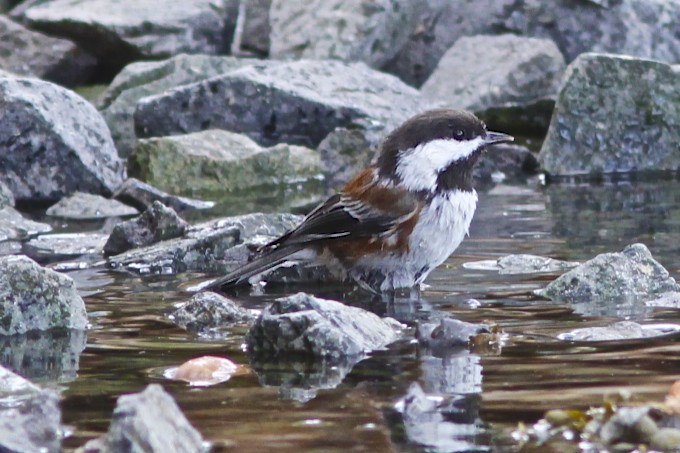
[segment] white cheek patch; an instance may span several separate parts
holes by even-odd
[[[395,173],[400,177],[404,185],[411,190],[423,190],[432,191],[436,188],[438,175],[452,163],[466,158],[485,144],[481,136],[471,140],[462,141],[441,139],[428,142],[401,153]]]

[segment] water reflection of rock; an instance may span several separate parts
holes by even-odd
[[[75,330],[52,330],[45,332],[32,332],[20,335],[0,337],[0,363],[24,377],[36,382],[45,381],[70,381],[76,378],[79,367],[79,360],[81,352],[85,349],[87,341],[87,331]]]

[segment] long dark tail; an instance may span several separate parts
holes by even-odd
[[[201,289],[205,290],[224,290],[234,286],[246,284],[249,278],[273,268],[283,263],[293,254],[304,248],[302,244],[293,246],[283,247],[265,252],[257,257],[252,261],[222,277],[212,282]]]

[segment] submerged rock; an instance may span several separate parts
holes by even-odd
[[[87,316],[83,300],[79,295],[71,278],[40,266],[25,256],[0,257],[0,335],[12,335],[21,334],[34,330],[45,330],[54,328],[87,329]]]
[[[193,332],[207,333],[213,330],[226,328],[235,323],[249,322],[255,319],[256,315],[244,308],[234,301],[217,293],[211,292],[202,292],[195,295],[185,304],[173,311],[169,316],[170,319],[181,327]]]
[[[100,194],[109,194],[122,183],[124,174],[123,162],[119,159],[105,122],[91,104],[74,93],[51,83],[34,79],[0,78],[0,148],[4,149],[0,156],[0,180],[8,186],[18,200],[53,201],[76,191]]]
[[[262,214],[258,213],[219,219],[191,226],[183,237],[167,240],[145,247],[128,251],[108,258],[109,266],[115,269],[121,269],[140,274],[164,274],[190,271],[218,273],[226,273],[247,262],[248,254],[244,251],[233,253],[236,245],[256,241],[262,242],[279,236],[298,223],[302,217],[289,214]]]
[[[211,356],[203,356],[186,361],[178,367],[169,369],[164,372],[164,377],[175,380],[187,382],[190,386],[205,387],[215,385],[227,381],[235,375],[248,373],[246,369],[226,358]]]
[[[31,240],[24,244],[23,249],[24,254],[37,261],[42,263],[46,263],[78,258],[88,256],[92,258],[100,258],[105,244],[109,236],[101,233],[64,233],[62,234],[51,234],[41,235]]]
[[[50,216],[71,219],[78,219],[82,220],[93,219],[100,219],[110,217],[124,217],[138,214],[137,210],[116,200],[104,198],[102,196],[79,192],[75,192],[70,196],[61,200],[54,205],[47,209],[46,214]]]
[[[639,299],[651,299],[660,294],[670,291],[680,291],[680,287],[670,275],[666,269],[654,259],[645,245],[641,244],[634,244],[626,247],[621,253],[608,253],[602,254],[562,275],[538,293],[542,296],[555,300],[566,302],[574,302],[606,300],[615,303],[619,300],[632,297]]]
[[[680,121],[680,112],[675,108],[680,101],[680,77],[673,66],[659,62],[622,56],[597,54],[585,54],[578,57],[567,69],[547,136],[543,144],[539,158],[544,170],[553,175],[575,175],[652,170],[680,170],[680,154],[676,145],[680,140],[680,131],[676,126]]]
[[[260,144],[268,146],[282,142],[314,147],[336,127],[361,126],[366,128],[383,127],[391,129],[426,107],[418,92],[392,76],[375,71],[362,64],[347,64],[337,61],[322,61],[303,60],[291,62],[266,62],[245,67],[221,76],[182,87],[164,94],[143,99],[137,106],[135,113],[135,128],[139,137],[152,137],[174,135],[210,129],[221,129],[245,134]]]
[[[464,263],[463,267],[467,269],[482,270],[490,270],[497,271],[502,275],[526,274],[539,273],[550,273],[559,272],[574,268],[580,264],[576,262],[569,262],[546,257],[524,254],[502,256],[496,260],[488,260]]]
[[[215,203],[211,201],[205,201],[178,196],[169,194],[135,178],[129,178],[113,193],[113,198],[135,207],[141,211],[148,209],[157,201],[170,208],[180,213],[185,211],[209,209],[215,206]]]
[[[680,325],[666,324],[658,324],[642,325],[638,323],[630,321],[620,321],[604,327],[590,327],[577,329],[558,335],[561,340],[570,341],[604,341],[627,340],[657,337],[680,332]]]
[[[88,452],[113,453],[139,452],[152,453],[198,453],[204,451],[203,441],[201,435],[188,421],[172,397],[158,384],[149,384],[143,392],[120,396],[114,410],[108,432],[100,438],[86,444],[85,448]]]
[[[475,324],[462,321],[449,317],[445,317],[436,322],[422,322],[417,324],[416,337],[421,345],[426,346],[434,350],[442,351],[451,348],[465,346],[470,343],[471,338],[482,333],[490,333],[490,329],[489,325],[483,324]]]
[[[279,59],[338,59],[346,61],[360,61],[377,68],[388,62],[407,41],[414,29],[418,3],[408,0],[381,1],[367,4],[361,0],[309,0],[294,2],[283,0],[272,0],[269,15],[271,29],[271,57]]]
[[[109,255],[118,254],[133,248],[145,246],[165,240],[183,236],[189,226],[187,222],[180,218],[174,210],[165,206],[160,201],[155,201],[152,206],[136,218],[115,225],[103,248],[104,252]]]
[[[51,81],[66,86],[74,86],[88,82],[94,70],[96,62],[94,57],[68,40],[54,38],[28,29],[4,16],[0,16],[0,67],[23,77],[34,77]]]
[[[114,79],[106,90],[98,99],[97,106],[108,125],[119,154],[124,157],[129,155],[133,151],[136,141],[133,117],[136,104],[143,98],[159,94],[177,87],[224,74],[249,64],[254,64],[254,60],[243,59],[227,56],[193,55],[181,54],[166,60],[153,62],[146,61],[133,63],[125,67]]]
[[[190,134],[141,140],[129,161],[129,170],[131,174],[156,186],[174,193],[220,193],[238,191],[245,191],[315,178],[321,174],[321,167],[317,153],[310,149],[283,143],[269,148],[263,148],[246,136],[221,130],[209,130]]]
[[[506,34],[497,36],[480,36],[464,37],[458,40],[442,57],[433,73],[421,88],[421,93],[432,102],[478,112],[491,107],[511,107],[529,105],[543,99],[554,99],[559,89],[560,80],[565,67],[564,58],[552,40],[522,37],[514,35]],[[482,58],[479,53],[479,49],[486,49]]]
[[[329,300],[321,299],[302,293],[277,300],[265,308],[247,334],[246,341],[249,349],[253,354],[282,356],[289,355],[298,355],[334,359],[361,355],[385,346],[398,338],[401,325],[391,318],[381,318],[365,310]]]

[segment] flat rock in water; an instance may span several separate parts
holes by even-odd
[[[0,450],[4,452],[36,452],[57,453],[61,452],[63,429],[61,422],[61,412],[59,406],[59,397],[53,390],[41,390],[17,404],[13,404],[8,407],[0,407]]]
[[[675,67],[664,63],[624,56],[600,54],[585,54],[578,57],[567,69],[548,132],[540,153],[539,159],[544,170],[552,175],[576,175],[653,170],[680,170],[680,156],[677,145],[680,140],[680,130],[676,126],[680,121],[680,112],[675,108],[680,102],[680,75]]]
[[[78,294],[73,280],[67,276],[44,268],[25,256],[0,257],[0,311],[2,318],[0,325],[0,335],[12,335],[21,334],[34,330],[45,330],[54,328],[87,329],[87,316],[83,300]]]
[[[168,240],[142,248],[130,251],[108,258],[110,268],[125,270],[140,274],[165,274],[192,271],[199,272],[226,273],[247,262],[248,254],[244,252],[234,255],[231,251],[238,245],[259,239],[263,242],[279,236],[300,222],[302,217],[290,214],[262,214],[258,213],[219,219],[191,226],[183,237]]]
[[[48,80],[64,86],[74,86],[87,83],[95,68],[97,59],[68,40],[55,38],[39,33],[30,30],[4,16],[0,16],[0,67],[22,77],[33,77]]]
[[[113,193],[114,198],[128,205],[133,206],[142,211],[148,209],[155,201],[159,201],[164,205],[178,212],[182,212],[194,210],[210,209],[215,206],[215,202],[194,199],[168,194],[153,186],[135,178],[129,178]]]
[[[204,451],[203,440],[200,434],[189,422],[172,397],[159,384],[151,384],[143,391],[139,393],[124,395],[118,398],[112,417],[108,432],[100,438],[90,442],[85,447],[87,451],[98,451],[102,453],[125,453],[129,452],[162,453],[198,453]]]
[[[185,135],[181,135],[141,140],[129,161],[129,173],[162,189],[175,193],[219,193],[257,189],[262,189],[276,185],[313,179],[321,175],[321,165],[318,154],[313,150],[303,147],[282,143],[269,148],[263,148],[245,135],[219,130],[209,130]]]
[[[634,244],[626,247],[621,253],[607,253],[599,255],[594,258],[562,275],[538,293],[542,296],[555,300],[564,302],[609,301],[613,304],[620,300],[628,298],[652,299],[663,293],[671,291],[680,291],[680,287],[664,267],[653,258],[650,252],[644,244]]]
[[[484,324],[475,324],[462,321],[449,317],[445,317],[435,322],[422,322],[417,325],[416,337],[421,345],[426,346],[433,349],[444,350],[459,346],[465,346],[469,344],[471,337],[484,333],[489,333],[490,329],[488,325]]]
[[[134,208],[126,205],[116,200],[104,198],[102,196],[79,192],[76,192],[70,196],[59,201],[59,202],[47,209],[46,213],[50,216],[71,219],[99,219],[111,217],[122,217],[134,215],[140,213]]]
[[[161,95],[145,98],[138,104],[135,113],[135,129],[139,137],[153,137],[182,134],[210,129],[221,129],[245,134],[260,144],[267,146],[279,143],[287,143],[316,147],[322,139],[337,127],[392,128],[424,109],[426,105],[417,91],[394,77],[371,69],[360,63],[348,64],[337,61],[302,60],[291,62],[262,62],[201,82],[181,87]]]
[[[114,79],[106,90],[98,99],[97,106],[110,128],[112,137],[121,156],[128,156],[134,148],[136,141],[133,116],[136,105],[142,98],[159,94],[175,88],[224,74],[257,61],[227,56],[195,55],[180,54],[169,59],[156,62],[138,62],[127,65]]]
[[[10,188],[17,200],[38,201],[54,201],[76,191],[108,195],[122,183],[125,168],[117,153],[105,122],[93,106],[75,93],[51,83],[35,79],[11,78],[0,78],[0,148],[4,149],[0,156],[0,180]]]
[[[109,235],[98,233],[64,233],[58,234],[41,235],[24,244],[23,251],[26,255],[35,260],[44,263],[72,259],[87,255],[96,255],[101,256],[105,244]]]
[[[44,233],[51,231],[52,227],[48,224],[37,222],[27,219],[20,213],[11,206],[2,206],[0,209],[0,242],[11,240],[22,240]]]
[[[643,325],[630,321],[620,321],[604,327],[593,327],[576,329],[569,332],[558,335],[561,340],[570,341],[603,341],[626,340],[657,337],[680,331],[680,325],[672,325],[668,324],[656,325]]]
[[[551,40],[516,36],[506,34],[495,36],[474,36],[461,38],[443,55],[436,68],[421,89],[422,95],[432,102],[478,112],[491,107],[510,107],[533,104],[543,99],[556,97],[565,66],[564,59],[558,48]],[[485,49],[483,57],[480,57],[480,49]]]
[[[237,2],[232,0],[195,0],[190,2],[167,0],[161,6],[154,0],[55,0],[47,2],[37,2],[12,14],[31,28],[48,32],[53,36],[68,37],[86,48],[115,70],[135,59],[164,58],[184,52],[209,54],[228,53],[237,13]]]
[[[118,254],[133,248],[145,246],[165,240],[183,236],[189,226],[187,222],[180,218],[174,210],[165,206],[160,201],[155,201],[149,208],[136,218],[115,225],[104,247],[104,252],[109,255]]]
[[[372,67],[379,68],[393,58],[396,53],[408,40],[414,31],[419,3],[408,0],[382,1],[369,5],[361,0],[306,0],[294,2],[283,0],[272,0],[269,12],[269,21],[271,28],[271,44],[270,55],[277,59],[337,59],[347,61],[361,61]]]
[[[571,269],[579,265],[577,262],[569,262],[546,257],[524,254],[502,256],[496,260],[487,260],[464,263],[463,267],[467,269],[480,270],[488,270],[497,271],[502,275],[544,273],[550,273],[564,271]]]
[[[298,294],[277,300],[265,308],[248,332],[246,340],[249,349],[253,354],[282,356],[289,355],[300,355],[331,359],[340,359],[346,357],[360,356],[373,350],[384,347],[398,338],[401,325],[391,318],[380,318],[374,314],[359,308],[347,306],[339,302],[317,298],[303,293]]]
[[[206,332],[213,329],[218,329],[228,327],[234,323],[247,322],[251,321],[255,319],[255,315],[232,300],[217,293],[206,291],[195,295],[185,304],[175,310],[169,315],[170,319],[181,327],[193,332]]]

